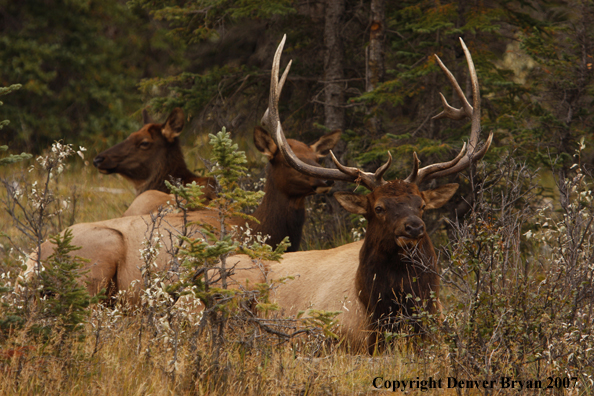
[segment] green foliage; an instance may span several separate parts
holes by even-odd
[[[0,158],[0,166],[9,164],[29,159],[33,156],[32,155],[27,153],[22,153],[19,155],[10,154],[6,157],[2,158]],[[8,150],[8,146],[0,146],[0,152]]]
[[[563,154],[572,155],[582,137],[591,138],[594,122],[594,112],[591,105],[594,92],[594,76],[592,65],[594,61],[592,19],[594,15],[594,3],[581,1],[566,1],[559,13],[551,14],[552,23],[547,26],[539,26],[523,30],[521,37],[522,49],[534,59],[539,65],[532,70],[529,77],[532,82],[533,92],[538,92],[538,105],[535,105],[535,117],[536,125],[533,129],[533,134],[550,142],[548,146],[554,156]],[[564,166],[569,167],[573,162],[566,156]],[[565,13],[564,9],[571,9],[575,12]]]
[[[228,23],[239,23],[246,18],[257,19],[269,19],[279,15],[285,15],[295,12],[291,0],[201,0],[197,1],[177,0],[161,0],[157,1],[147,0],[131,0],[129,4],[148,9],[157,20],[167,20],[171,25],[172,33],[181,37],[189,43],[196,43],[219,35],[218,29]]]
[[[0,166],[9,164],[24,160],[31,158],[31,155],[26,153],[22,153],[19,155],[15,155],[11,154],[6,157],[0,159]],[[2,96],[10,93],[21,88],[21,84],[14,84],[8,87],[0,87],[0,96]],[[11,122],[8,120],[2,120],[0,123],[0,129],[3,128]],[[8,146],[0,146],[0,152],[8,150]],[[3,102],[0,102],[0,106],[3,105]]]
[[[17,147],[39,152],[53,141],[63,139],[66,135],[71,143],[92,142],[100,147],[120,140],[123,136],[114,136],[114,132],[121,130],[128,131],[135,128],[128,115],[141,106],[141,98],[136,88],[139,79],[158,70],[166,70],[169,66],[168,62],[177,51],[171,39],[163,40],[159,35],[160,29],[149,21],[145,12],[128,8],[121,0],[91,0],[47,1],[34,0],[25,2],[7,2],[2,10],[12,22],[3,23],[0,32],[0,81],[22,81],[22,87],[4,111],[13,122],[10,127],[0,133],[0,139]]]
[[[350,157],[360,165],[372,167],[384,159],[387,149],[398,155],[398,169],[410,169],[412,151],[418,151],[423,164],[447,160],[459,150],[468,133],[468,128],[461,122],[431,120],[441,107],[439,91],[449,98],[454,96],[448,81],[435,62],[434,53],[439,55],[464,87],[468,71],[458,40],[463,37],[473,56],[481,86],[483,129],[495,132],[495,143],[486,160],[491,161],[508,152],[523,153],[533,167],[548,162],[548,153],[571,155],[579,138],[591,132],[591,74],[588,68],[590,49],[583,54],[579,50],[581,44],[591,42],[588,17],[592,10],[591,3],[576,1],[530,4],[523,2],[504,2],[468,4],[456,2],[405,1],[386,3],[386,25],[385,80],[368,93],[362,77],[367,67],[363,49],[368,45],[368,25],[349,24],[349,30],[343,32],[346,108],[346,123],[353,132],[343,135],[349,143]],[[319,99],[322,88],[306,81],[318,81],[324,67],[317,48],[323,47],[323,33],[312,9],[293,12],[294,3],[281,3],[288,8],[269,8],[268,2],[219,1],[142,1],[134,3],[149,10],[157,17],[169,21],[172,33],[215,55],[214,43],[230,50],[228,55],[209,62],[199,59],[194,61],[196,72],[145,80],[141,85],[143,92],[152,97],[151,103],[158,108],[184,107],[189,114],[200,117],[199,128],[208,130],[212,125],[228,124],[228,120],[254,119],[254,104],[266,95],[269,62],[253,61],[252,53],[246,65],[244,55],[234,55],[234,48],[226,40],[252,43],[252,36],[267,35],[266,42],[277,42],[280,30],[289,34],[287,52],[292,55],[294,62],[293,72],[300,77],[292,81],[290,97],[297,99],[280,105],[286,130],[309,135],[311,130],[324,125]],[[368,5],[346,3],[345,20],[368,18]],[[571,123],[559,110],[572,100],[573,90],[580,98],[571,103]],[[372,117],[381,121],[380,134],[372,133],[369,122]],[[267,20],[269,28],[263,33],[249,23]],[[558,72],[548,70],[542,79],[540,64],[550,69],[553,65]],[[579,13],[563,14],[562,9],[581,9]],[[406,175],[397,171],[387,176],[402,177]],[[400,136],[398,140],[385,137]]]
[[[103,292],[94,297],[90,296],[82,280],[87,271],[82,270],[87,260],[72,255],[71,252],[81,249],[71,244],[73,237],[71,229],[67,229],[63,235],[55,235],[49,239],[56,245],[55,251],[39,268],[31,269],[34,273],[32,277],[25,281],[21,280],[19,293],[15,291],[15,280],[11,278],[10,273],[2,273],[0,281],[0,342],[17,330],[27,326],[33,336],[41,335],[45,339],[52,337],[64,338],[81,332],[90,314],[89,305],[97,302],[102,298]]]
[[[210,143],[213,147],[211,160],[214,166],[209,175],[215,177],[219,187],[218,196],[207,206],[218,214],[221,226],[219,230],[215,232],[206,224],[197,224],[203,228],[202,238],[181,237],[181,253],[184,258],[183,265],[187,271],[185,286],[193,287],[196,295],[208,309],[215,307],[221,295],[228,296],[234,292],[223,292],[220,287],[214,287],[213,276],[220,279],[223,289],[227,289],[227,279],[229,275],[225,260],[230,254],[249,250],[253,258],[279,258],[289,243],[281,244],[274,253],[270,247],[264,247],[262,243],[254,240],[249,248],[243,249],[242,244],[238,239],[243,238],[232,232],[227,223],[230,219],[240,217],[246,219],[254,218],[244,213],[245,209],[258,203],[264,193],[244,191],[239,185],[240,178],[245,176],[247,169],[245,165],[247,161],[243,151],[238,151],[238,145],[233,143],[228,132],[224,129],[215,135],[210,134]],[[188,205],[194,205],[191,195],[187,195]],[[216,267],[216,276],[208,271]],[[182,191],[188,188],[182,187]]]
[[[39,301],[39,314],[42,320],[41,331],[45,332],[62,328],[68,333],[82,330],[81,325],[85,323],[90,313],[88,308],[90,304],[99,300],[100,296],[91,297],[81,280],[87,271],[81,271],[87,260],[69,254],[81,248],[71,245],[73,237],[71,229],[67,229],[63,235],[56,235],[50,238],[51,242],[56,245],[54,252],[43,264],[42,270],[38,272],[40,286],[39,291],[41,297]]]
[[[150,102],[152,107],[169,111],[176,107],[182,107],[187,114],[192,117],[197,116],[197,111],[209,105],[216,96],[221,94],[225,96],[230,95],[234,92],[241,80],[257,73],[246,66],[225,66],[220,67],[216,66],[204,74],[200,74],[184,72],[174,76],[160,77],[143,80],[140,84],[140,90],[148,97],[157,89],[170,91],[175,95],[159,96],[152,98]]]
[[[21,84],[13,84],[13,85],[6,87],[0,87],[0,96],[2,96],[8,94],[21,88]],[[4,120],[0,121],[0,129],[9,124],[11,122],[8,120]],[[0,101],[0,106],[4,104],[4,103]]]
[[[213,148],[211,161],[215,164],[210,174],[216,178],[220,186],[221,190],[214,206],[227,218],[237,216],[242,218],[255,220],[254,218],[243,213],[243,210],[251,206],[257,205],[264,195],[263,191],[252,192],[243,190],[239,185],[239,179],[247,174],[247,170],[246,166],[247,160],[244,151],[238,151],[238,146],[231,141],[230,135],[223,126],[223,130],[215,135],[210,135],[210,143]]]
[[[261,235],[257,235],[255,239],[248,245],[247,243],[240,246],[240,252],[249,256],[250,258],[271,261],[280,261],[284,252],[285,252],[290,245],[289,238],[285,237],[277,246],[273,251],[271,246],[265,243]]]
[[[166,180],[165,184],[171,193],[177,197],[185,200],[185,208],[194,210],[204,208],[203,199],[204,194],[203,190],[204,186],[196,184],[196,182],[192,182],[192,183],[185,186],[179,186],[171,184],[170,182]]]
[[[313,326],[321,328],[324,335],[331,338],[337,339],[338,337],[333,331],[337,324],[336,317],[343,312],[339,311],[326,311],[314,309],[312,309],[305,311],[300,311],[298,314],[298,318],[301,318],[303,322],[306,326]],[[307,316],[303,317],[305,313]]]

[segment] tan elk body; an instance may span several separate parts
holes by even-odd
[[[90,270],[86,277],[90,293],[95,294],[103,287],[109,286],[109,294],[122,290],[127,290],[133,282],[141,279],[140,268],[144,265],[139,252],[147,235],[147,231],[151,225],[151,216],[130,216],[97,222],[76,224],[70,227],[73,235],[72,245],[82,247],[73,253],[90,261],[86,268]],[[291,244],[290,250],[298,250],[305,216],[305,196],[329,191],[332,184],[322,180],[302,174],[288,166],[273,140],[264,129],[257,127],[254,131],[254,138],[256,146],[269,160],[267,181],[264,188],[266,195],[253,215],[260,222],[248,221],[253,232],[271,236],[267,243],[274,246],[288,236]],[[340,131],[334,131],[322,137],[311,146],[291,139],[289,143],[301,160],[313,166],[334,147],[340,137]],[[165,268],[170,260],[167,251],[172,249],[169,234],[178,235],[182,227],[183,217],[179,214],[167,214],[156,231],[164,236],[161,250],[156,262],[158,268]],[[217,212],[211,209],[188,212],[188,222],[206,222],[216,229],[220,227],[220,222]],[[41,261],[45,260],[54,252],[54,245],[47,241],[41,245]],[[28,261],[25,276],[33,276],[37,263],[37,256],[34,252]],[[242,219],[230,219],[229,225],[245,226],[246,221]],[[156,192],[165,197],[169,198],[169,194]]]

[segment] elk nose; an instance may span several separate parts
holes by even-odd
[[[405,225],[405,231],[409,236],[413,238],[417,238],[421,237],[424,233],[424,224],[421,222],[411,222]]]
[[[93,163],[95,167],[99,167],[100,164],[104,161],[104,157],[100,156],[96,156],[93,161]]]

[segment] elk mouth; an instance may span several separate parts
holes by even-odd
[[[314,189],[314,194],[325,194],[330,192],[332,188],[331,186],[329,187],[318,187]]]
[[[115,168],[105,169],[101,168],[97,166],[96,166],[99,172],[103,174],[111,174],[115,172]]]
[[[93,165],[97,168],[100,173],[105,174],[111,174],[115,172],[116,171],[116,167],[114,166],[109,168],[105,166],[105,158],[99,155],[95,157],[93,161]]]
[[[404,229],[401,234],[395,235],[396,243],[401,247],[412,247],[416,246],[425,235],[425,227],[422,222],[412,221],[405,225]]]
[[[424,234],[418,237],[414,238],[407,236],[396,236],[395,240],[397,245],[402,248],[412,248],[417,246],[417,245],[421,240]]]

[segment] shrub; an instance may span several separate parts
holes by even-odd
[[[594,356],[594,319],[591,314],[594,295],[594,255],[594,208],[591,192],[592,180],[584,175],[579,165],[574,166],[572,175],[560,175],[558,186],[561,193],[560,206],[555,208],[550,201],[536,195],[536,173],[509,159],[473,187],[476,192],[471,214],[467,220],[454,222],[453,240],[447,253],[444,283],[450,288],[446,300],[446,318],[443,328],[453,371],[490,380],[505,375],[519,379],[538,378],[548,375],[579,377],[581,386],[590,387]]]

